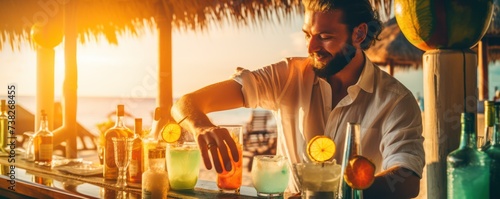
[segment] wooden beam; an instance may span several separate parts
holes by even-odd
[[[162,2],[163,5],[159,7],[160,10],[156,18],[158,27],[159,41],[159,55],[158,78],[158,90],[157,107],[160,107],[161,117],[159,121],[158,120],[158,125],[160,128],[168,122],[172,120],[170,113],[171,108],[173,103],[172,78],[172,20],[172,13],[168,12],[169,6],[164,2]]]
[[[76,140],[77,132],[77,122],[76,118],[77,112],[77,84],[78,80],[77,67],[77,51],[76,53],[77,46],[76,37],[77,39],[76,20],[76,2],[71,1],[64,6],[64,40],[65,74],[63,84],[62,108],[63,110],[63,125],[54,131],[54,144],[55,146],[64,141],[66,142],[66,158],[77,158],[77,144]]]
[[[53,126],[54,116],[53,112],[54,108],[54,67],[55,51],[51,47],[51,49],[40,46],[37,46],[37,64],[36,103],[35,123],[34,130],[35,132],[39,130],[41,117],[41,111],[44,110],[48,117],[49,125],[49,129],[53,131]]]
[[[427,198],[447,198],[446,164],[446,157],[452,151],[458,148],[461,127],[460,122],[460,113],[465,112],[477,113],[477,95],[476,91],[477,87],[477,55],[473,52],[469,50],[430,50],[423,55],[424,101],[425,110],[424,115],[425,119],[423,132],[425,139],[424,143],[426,160],[426,167],[427,173],[423,174],[427,176]]]
[[[389,66],[388,64],[389,70],[389,74],[392,76],[394,76],[394,65],[392,61],[389,61]]]
[[[488,57],[488,38],[484,36],[478,44],[478,89],[479,95],[478,93],[479,100],[489,100],[489,77],[488,79],[489,71],[488,66],[489,62]]]

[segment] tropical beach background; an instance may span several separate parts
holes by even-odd
[[[158,54],[158,34],[154,26],[139,31],[139,37],[126,33],[118,37],[118,45],[108,43],[103,36],[78,45],[78,98],[77,121],[91,132],[97,135],[97,124],[108,120],[108,114],[114,111],[117,104],[124,104],[126,111],[134,117],[142,117],[146,128],[152,121],[152,113],[156,107]],[[217,25],[211,24],[206,31],[198,32],[177,29],[172,32],[173,72],[173,95],[174,99],[207,85],[229,78],[237,67],[256,69],[279,61],[285,57],[296,56],[307,56],[304,37],[302,30],[302,15],[293,15],[290,20],[280,23],[276,21],[262,22],[260,26],[253,25],[237,27],[233,24]],[[8,84],[17,85],[17,104],[22,106],[32,113],[36,110],[35,93],[36,95],[36,50],[28,41],[22,41],[16,46],[4,45],[0,52],[0,98],[5,98]],[[423,95],[423,74],[422,67],[400,67],[393,75],[406,85],[416,97]],[[250,119],[251,109],[240,108],[235,110],[211,113],[210,118],[217,124],[244,124]],[[61,100],[64,71],[64,45],[55,46],[55,96],[57,101]],[[500,62],[491,62],[489,66],[489,97],[493,97],[495,85],[500,87]],[[131,117],[126,124],[133,125]]]
[[[150,124],[157,94],[157,79],[158,51],[157,32],[153,28],[145,30],[139,37],[128,35],[121,36],[119,45],[96,41],[89,41],[85,44],[78,44],[78,107],[77,118],[82,125],[94,133],[96,129],[95,124],[106,120],[109,113],[115,110],[117,103],[125,104],[126,111],[145,120],[145,125]],[[304,37],[301,28],[303,18],[297,15],[291,22],[283,24],[269,23],[260,28],[250,27],[237,28],[230,25],[219,27],[212,26],[207,32],[177,31],[173,32],[173,92],[174,100],[179,97],[209,84],[230,78],[237,66],[253,70],[277,62],[285,57],[296,56],[307,56]],[[35,94],[36,90],[36,52],[29,42],[22,42],[19,48],[10,48],[6,45],[0,52],[0,97],[5,98],[8,83],[17,85],[17,103],[31,111],[36,110]],[[423,95],[423,71],[421,66],[414,67],[400,67],[393,75],[410,89],[416,98]],[[215,122],[244,124],[250,118],[251,110],[243,108],[235,110],[210,114]],[[60,45],[55,48],[55,99],[60,101],[64,74],[64,47]],[[496,61],[489,64],[489,97],[493,98],[495,86],[500,86],[500,62]]]

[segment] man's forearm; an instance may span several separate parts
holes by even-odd
[[[413,198],[417,196],[419,192],[420,183],[420,179],[414,172],[404,168],[398,167],[394,167],[383,172],[377,175],[374,182],[371,187],[364,191],[364,198],[385,198],[387,199],[394,198],[396,199]]]
[[[195,99],[192,99],[193,96],[187,95],[182,97],[176,102],[172,108],[171,113],[173,118],[178,122],[179,122],[182,127],[192,133],[196,133],[198,128],[208,127],[213,126],[206,114],[199,109],[195,102]]]

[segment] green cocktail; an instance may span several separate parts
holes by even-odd
[[[180,190],[193,189],[196,185],[199,173],[200,159],[201,158],[200,151],[196,143],[192,142],[186,142],[182,144],[169,144],[167,147],[166,157],[167,165],[168,176],[171,189],[176,190]]]

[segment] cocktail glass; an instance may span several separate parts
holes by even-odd
[[[98,158],[99,158],[99,162],[102,166],[103,165],[104,157],[104,152],[105,148],[104,143],[104,137],[98,136],[99,137],[95,137],[94,140],[96,146]]]
[[[149,150],[157,148],[158,144],[159,141],[156,139],[150,137],[148,138],[144,138],[142,142],[143,146],[143,151],[142,155],[143,159],[143,172],[147,172],[145,171],[149,170]]]
[[[341,166],[335,163],[337,161],[330,161],[332,162],[317,163],[313,162],[305,163],[298,163],[294,164],[296,174],[299,179],[302,198],[306,199],[315,198],[329,198],[333,199],[337,197],[338,193],[338,187],[340,183],[341,177]]]
[[[186,142],[182,143],[167,144],[167,148],[166,157],[169,182],[171,189],[176,190],[183,190],[194,189],[197,182],[199,173],[199,169],[201,158],[200,151],[197,144],[194,142]]]
[[[28,138],[24,138],[27,139],[28,139],[28,143],[26,147],[25,154],[25,159],[28,161],[33,161],[35,160],[34,147],[33,143],[34,141],[34,133],[28,132],[26,132],[22,134]]]
[[[289,170],[286,157],[278,155],[258,155],[254,156],[251,173],[253,185],[257,191],[257,196],[270,197],[282,196],[288,184],[289,178]]]
[[[231,171],[228,171],[224,168],[222,173],[217,173],[217,185],[220,192],[236,193],[239,194],[240,192],[240,188],[242,184],[242,156],[243,144],[242,125],[219,125],[219,128],[223,128],[227,129],[230,135],[236,144],[238,152],[239,157],[239,161],[237,162],[234,161],[232,156],[230,155],[231,163],[232,167]],[[232,152],[228,151],[230,154]]]
[[[128,165],[129,166],[131,158],[131,153],[133,145],[133,141],[135,141],[131,138],[119,137],[114,137],[112,138],[114,149],[114,153],[115,163],[118,169],[118,176],[116,186],[123,189],[127,186],[126,177],[126,173]]]

